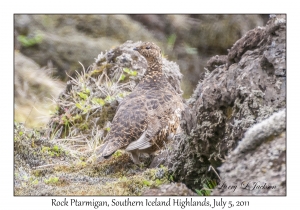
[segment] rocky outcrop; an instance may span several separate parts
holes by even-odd
[[[286,195],[286,132],[286,110],[281,110],[268,118],[248,129],[243,138],[235,149],[226,158],[226,162],[219,168],[221,180],[219,186],[214,190],[213,195]],[[229,186],[236,186],[235,190],[230,189]]]
[[[176,179],[186,184],[193,189],[198,189],[210,176],[210,179],[219,179],[213,170],[209,170],[210,166],[216,169],[225,162],[230,161],[225,157],[235,149],[249,127],[264,120],[270,116],[275,112],[279,111],[286,107],[286,69],[285,56],[286,50],[285,46],[286,34],[285,17],[272,17],[265,27],[258,27],[248,32],[244,37],[237,41],[229,51],[226,64],[219,66],[215,66],[211,73],[208,73],[203,81],[199,83],[193,95],[187,102],[188,107],[183,114],[184,121],[183,126],[185,131],[184,135],[178,137],[178,144],[174,147],[173,156],[166,161],[171,167]],[[284,175],[280,178],[284,179]]]

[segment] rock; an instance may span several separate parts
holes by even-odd
[[[217,67],[223,65],[227,63],[228,57],[227,55],[217,55],[215,56],[214,56],[208,60],[206,68],[210,71],[214,70]]]
[[[226,162],[219,168],[221,180],[219,187],[213,191],[213,195],[286,195],[286,136],[285,132],[286,128],[286,110],[281,111],[272,115],[272,116],[248,129],[243,139],[239,143],[236,149],[226,157]],[[233,191],[220,187],[223,185],[234,185],[238,187]]]
[[[225,157],[233,151],[237,146],[238,142],[243,136],[246,130],[253,125],[262,121],[270,116],[274,113],[286,107],[286,92],[285,87],[286,81],[285,74],[286,70],[285,63],[285,36],[286,32],[285,19],[280,17],[271,19],[265,27],[252,30],[234,44],[233,48],[229,51],[227,63],[218,67],[207,74],[204,80],[199,83],[191,98],[187,102],[187,107],[183,115],[183,121],[182,123],[185,134],[177,137],[178,142],[174,147],[171,157],[168,158],[167,165],[172,165],[172,170],[176,179],[193,189],[198,189],[210,176],[210,179],[218,179],[214,171],[208,170],[211,166],[215,168],[219,167],[225,161]],[[261,35],[257,37],[251,37],[257,35],[256,30],[260,31]],[[232,51],[236,52],[234,58],[230,57]],[[246,43],[246,45],[240,44],[238,43]]]

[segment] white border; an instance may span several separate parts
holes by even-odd
[[[38,209],[51,209],[51,198],[58,198],[62,199],[65,197],[13,197],[13,98],[13,14],[16,13],[121,13],[176,13],[180,14],[185,13],[236,13],[240,14],[247,13],[287,13],[287,64],[288,86],[287,99],[288,103],[287,116],[288,122],[287,139],[287,172],[288,176],[287,183],[287,197],[224,197],[225,200],[250,200],[250,206],[246,209],[270,209],[277,207],[298,206],[298,189],[299,182],[296,178],[299,174],[298,160],[299,148],[295,146],[300,142],[297,131],[299,128],[299,96],[299,87],[295,86],[299,83],[299,67],[295,64],[299,57],[298,53],[299,45],[299,20],[298,5],[290,2],[262,1],[204,1],[203,2],[187,0],[183,1],[164,1],[158,0],[146,1],[121,1],[117,0],[111,1],[58,1],[54,0],[45,2],[28,0],[26,1],[13,1],[2,4],[0,20],[1,29],[0,36],[2,41],[1,46],[1,72],[0,95],[2,99],[1,110],[1,149],[0,156],[1,164],[0,203],[1,209],[30,208],[31,210]],[[113,197],[77,197],[83,200],[101,199],[110,202]],[[131,200],[139,200],[146,199],[146,197],[131,197]],[[207,199],[220,199],[220,197],[210,197]],[[125,209],[134,209],[131,207],[121,207]],[[149,209],[154,207],[143,207]],[[166,207],[155,207],[161,209]],[[68,209],[75,207],[65,207]],[[201,207],[194,207],[198,209]]]

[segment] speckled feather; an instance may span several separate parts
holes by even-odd
[[[147,70],[143,78],[130,95],[127,96],[120,104],[113,120],[110,132],[105,139],[105,144],[98,149],[97,153],[107,158],[119,149],[125,149],[132,153],[133,159],[134,162],[139,163],[138,154],[141,152],[151,153],[163,147],[168,138],[167,138],[171,133],[175,133],[179,124],[179,119],[181,111],[183,107],[181,96],[177,94],[173,87],[170,84],[162,73],[162,61],[160,49],[153,43],[146,42],[134,49],[146,58],[148,65]],[[135,143],[139,138],[142,144],[137,146]],[[137,157],[133,157],[135,152],[138,152]]]

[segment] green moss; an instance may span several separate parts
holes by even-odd
[[[117,150],[113,155],[113,157],[117,157],[116,158],[122,155],[122,152],[119,150]]]
[[[42,173],[41,170],[33,170],[32,174],[36,177],[40,177]]]
[[[82,123],[78,125],[78,128],[81,130],[86,130],[90,127],[89,126],[87,122],[82,122]]]
[[[115,97],[108,95],[104,100],[109,103],[110,103],[115,100]]]
[[[70,121],[73,122],[77,122],[82,121],[82,116],[80,114],[76,114],[76,115],[71,117]]]
[[[82,89],[83,93],[87,94],[89,97],[90,93],[90,89],[87,87],[85,87]]]
[[[87,104],[85,101],[81,100],[79,102],[75,104],[76,107],[82,111],[83,111],[83,115],[84,114],[88,113],[91,108],[91,105]]]
[[[81,92],[77,92],[77,93],[80,97],[81,99],[86,100],[87,100],[88,96],[87,94]]]
[[[20,42],[22,46],[26,47],[30,47],[38,44],[42,42],[43,38],[44,37],[40,34],[38,33],[33,37],[27,37],[29,36],[19,35],[17,38],[19,42]]]
[[[32,184],[37,185],[38,184],[38,180],[36,178],[33,182],[32,180]]]
[[[29,184],[36,185],[39,183],[38,179],[35,178],[37,177],[32,176],[30,178],[29,176],[28,182]]]
[[[108,63],[105,62],[104,64],[103,62],[101,66],[97,66],[97,68],[96,68],[89,73],[89,76],[91,76],[95,78],[102,74],[105,69],[110,69],[112,65]]]
[[[163,184],[165,184],[169,183],[168,177],[167,168],[163,168],[163,169],[148,169],[142,173],[137,175],[131,176],[127,176],[129,177],[124,176],[118,179],[118,181],[109,183],[105,185],[101,188],[101,195],[128,195],[126,196],[135,195],[141,195],[142,192],[146,189],[151,188],[155,188]],[[156,175],[158,171],[158,170],[162,170],[164,171],[164,175],[160,178],[159,179]]]
[[[121,81],[125,80],[126,76],[123,74],[122,73],[119,80]]]
[[[76,165],[76,167],[80,168],[81,169],[85,167],[86,167],[87,163],[83,161],[78,161]]]
[[[122,92],[117,95],[122,98],[123,98],[130,94],[130,92]]]
[[[57,157],[61,156],[63,151],[62,150],[59,146],[55,145],[51,148],[46,146],[42,146],[41,152],[44,153],[45,153],[51,156],[51,157],[55,156]]]
[[[60,148],[56,145],[54,145],[52,149],[54,152],[59,153],[60,153]]]
[[[123,68],[123,71],[127,73],[128,75],[133,76],[137,76],[137,71],[129,69],[130,68]]]
[[[44,181],[46,184],[55,185],[59,184],[59,178],[57,177],[50,177],[49,179],[45,179]]]
[[[101,105],[102,106],[106,105],[105,104],[105,101],[101,98],[92,98],[91,102],[92,100],[92,103]]]

